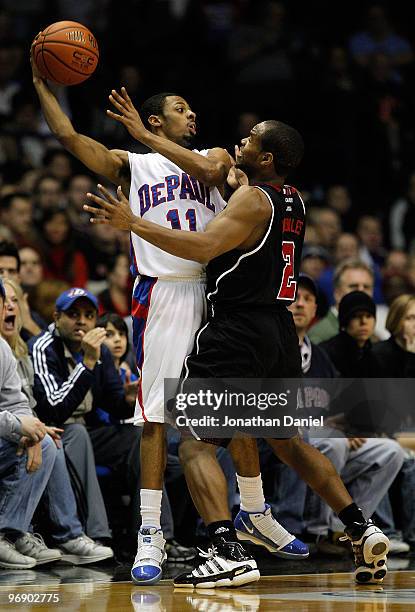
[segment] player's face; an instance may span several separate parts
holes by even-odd
[[[289,309],[292,313],[295,325],[297,331],[302,331],[307,330],[309,326],[316,314],[317,306],[316,299],[313,293],[304,287],[300,286],[298,288],[296,301],[289,306]]]
[[[160,118],[162,129],[166,137],[176,143],[186,147],[190,146],[197,132],[196,121],[196,114],[191,109],[188,103],[181,96],[169,96],[165,98],[162,116]]]
[[[258,169],[261,158],[262,146],[260,134],[261,134],[261,124],[258,124],[253,127],[248,137],[242,139],[241,142],[239,153],[236,158],[236,166],[245,172],[250,178],[256,171]]]
[[[360,345],[358,346],[363,346],[367,340],[371,337],[374,331],[375,325],[375,319],[372,314],[363,311],[359,312],[351,319],[346,328],[347,333]]]
[[[85,333],[95,328],[96,325],[97,311],[89,300],[84,298],[78,298],[69,309],[63,312],[59,312],[55,313],[55,324],[62,338],[67,342],[75,345],[80,344]]]

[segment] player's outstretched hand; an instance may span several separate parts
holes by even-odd
[[[140,141],[143,136],[147,131],[142,121],[138,112],[134,106],[129,96],[125,87],[121,87],[121,95],[114,88],[109,96],[110,101],[120,114],[118,114],[110,110],[107,110],[107,115],[117,121],[123,124],[132,137]]]
[[[87,193],[87,198],[96,204],[101,208],[92,207],[94,206],[84,205],[83,209],[88,212],[92,213],[93,217],[91,217],[90,222],[96,224],[109,224],[118,229],[130,231],[133,223],[136,219],[131,210],[127,199],[123,193],[120,185],[117,189],[117,198],[110,194],[102,185],[98,184],[98,189],[104,197],[102,198],[91,193]]]
[[[33,58],[34,46],[41,33],[41,30],[35,37],[31,45],[30,52],[30,61],[34,83],[40,81],[45,82],[44,78],[39,71]]]

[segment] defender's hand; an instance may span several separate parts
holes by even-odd
[[[130,208],[128,200],[123,193],[120,185],[117,189],[117,199],[108,192],[102,185],[98,184],[98,188],[104,197],[102,198],[91,193],[87,193],[87,197],[102,208],[96,208],[84,204],[83,209],[95,215],[90,220],[91,223],[100,224],[109,224],[117,229],[130,231],[133,223],[137,221]]]
[[[142,121],[138,112],[134,106],[129,96],[125,87],[121,87],[121,95],[114,88],[108,98],[113,105],[121,114],[118,114],[110,110],[106,111],[108,116],[123,124],[132,137],[140,141],[143,136],[147,131]]]

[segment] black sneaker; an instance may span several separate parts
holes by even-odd
[[[365,584],[372,583],[376,584],[382,582],[387,572],[386,561],[389,548],[389,540],[385,534],[370,520],[365,523],[353,523],[352,526],[345,529],[346,536],[343,538],[351,540],[356,566],[355,575],[356,582]]]
[[[212,547],[206,552],[200,551],[201,562],[190,572],[181,574],[174,579],[174,587],[194,587],[205,588],[228,587],[239,586],[259,580],[260,576],[256,562],[253,558],[243,547],[239,542],[228,542],[222,539],[219,543]]]
[[[195,548],[187,547],[178,543],[174,538],[166,541],[165,550],[167,557],[167,561],[171,563],[185,563],[193,560],[197,556],[197,552]]]

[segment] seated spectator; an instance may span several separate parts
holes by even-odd
[[[90,215],[83,210],[83,206],[86,201],[86,193],[94,191],[96,187],[92,177],[86,174],[75,174],[69,181],[67,192],[67,201],[68,205],[67,209],[72,225],[76,231],[83,233],[88,233],[91,228],[90,219]]]
[[[336,266],[341,264],[348,259],[358,259],[359,245],[357,238],[354,234],[344,233],[339,235],[334,252],[334,265],[325,268],[320,275],[316,277],[313,274],[312,276],[317,282],[319,288],[324,294],[330,306],[335,303],[334,294],[334,287],[333,280]]]
[[[376,316],[376,307],[371,297],[362,291],[353,291],[344,295],[339,304],[339,334],[321,343],[321,347],[325,350],[341,376],[351,378],[372,377],[376,375],[376,367],[372,352],[372,347],[370,339],[374,332]]]
[[[77,249],[74,241],[73,232],[68,215],[65,211],[54,208],[46,210],[40,223],[39,228],[43,254],[44,266],[44,275],[45,279],[61,280],[73,285],[84,287],[88,280],[88,264],[85,255]]]
[[[328,207],[336,211],[340,216],[342,228],[347,232],[350,232],[354,226],[354,222],[352,210],[352,203],[350,193],[346,186],[342,185],[331,185],[326,192],[326,203]]]
[[[318,244],[328,251],[331,256],[333,252],[339,236],[342,230],[340,216],[336,210],[326,207],[320,208],[310,208],[310,218],[309,222],[315,227],[318,238]]]
[[[17,282],[20,282],[20,267],[21,263],[18,251],[14,243],[0,242],[0,278],[4,279],[8,278]],[[25,300],[25,308],[22,314],[22,321],[23,325],[21,333],[22,337],[26,341],[31,337],[40,333],[45,327],[45,323],[41,316],[35,311],[30,308],[26,298]]]
[[[0,567],[8,569],[27,569],[35,566],[38,561],[34,558],[19,552],[14,543],[28,532],[33,515],[48,481],[55,462],[57,449],[49,433],[56,438],[60,438],[53,428],[48,428],[33,415],[26,397],[22,392],[15,359],[8,344],[0,336],[0,497],[2,505],[0,519]],[[0,279],[0,329],[3,323],[5,292]]]
[[[415,172],[412,172],[409,177],[406,195],[395,201],[390,210],[389,220],[390,234],[389,238],[393,249],[401,249],[412,252],[414,249],[415,223]]]
[[[54,321],[55,303],[59,295],[70,288],[69,284],[63,281],[57,280],[43,280],[35,289],[33,294],[31,296],[31,301],[36,311],[48,325]]]
[[[342,263],[336,268],[333,281],[334,283],[334,291],[335,305],[331,307],[326,316],[314,325],[307,334],[313,343],[318,344],[335,336],[339,332],[338,319],[338,306],[343,296],[352,291],[358,290],[366,292],[369,296],[373,296],[374,278],[373,272],[369,266],[357,259],[351,259]]]
[[[300,276],[297,300],[291,307],[301,347],[303,371],[306,377],[334,377],[337,369],[344,376],[363,376],[365,369],[362,365],[362,356],[359,351],[366,347],[374,326],[375,304],[365,293],[356,291],[346,295],[340,302],[339,311],[340,325],[356,344],[358,352],[348,342],[343,355],[342,350],[325,352],[323,347],[334,343],[335,338],[319,346],[314,346],[306,336],[307,324],[312,320],[316,307],[316,292],[311,279],[303,280]],[[362,508],[366,516],[370,517],[391,485],[403,462],[403,452],[396,441],[383,438],[340,438],[338,430],[335,437],[327,431],[328,438],[311,438],[310,443],[317,448],[331,460],[358,506]],[[343,525],[328,506],[314,492],[310,492],[307,501],[308,514],[306,524],[307,531],[316,538],[319,551],[326,554],[342,555],[345,551],[338,544],[339,537],[343,534]],[[366,327],[360,324],[360,319],[365,319]],[[366,313],[370,315],[367,322]]]
[[[59,208],[62,206],[63,194],[62,183],[53,176],[51,175],[41,175],[35,183],[33,191],[33,196],[35,216],[37,220],[41,218],[45,211],[54,208]]]
[[[59,550],[47,549],[41,536],[35,535],[28,531],[15,542],[16,549],[20,552],[36,559],[38,565],[57,560],[65,561],[75,564],[82,564],[93,563],[113,556],[112,550],[95,542],[84,534],[81,524],[77,515],[76,500],[71,485],[63,448],[59,446],[56,453],[56,458],[44,493],[51,525],[51,535]],[[4,280],[5,295],[5,309],[3,322],[0,328],[0,334],[9,345],[17,362],[17,371],[21,381],[23,392],[26,396],[31,410],[36,410],[36,401],[33,395],[34,373],[27,346],[20,336],[22,321],[21,313],[24,306],[23,292],[14,281],[8,279]]]
[[[129,316],[131,310],[129,284],[129,261],[127,256],[121,253],[114,258],[111,264],[108,268],[108,276],[109,288],[98,294],[99,308],[100,314],[107,312],[114,312],[123,318]]]
[[[68,180],[69,180],[72,174],[72,164],[73,162],[71,157],[63,148],[51,148],[46,152],[42,161],[45,168],[48,173],[59,181],[63,183]]]
[[[387,341],[380,342],[373,347],[373,352],[377,360],[380,372],[378,377],[393,378],[415,378],[415,295],[404,294],[397,297],[391,305],[386,322],[386,326],[392,336]],[[406,450],[404,463],[399,477],[400,485],[400,495],[399,503],[401,510],[402,529],[403,533],[396,530],[394,517],[389,499],[385,498],[377,513],[389,536],[400,545],[398,552],[406,552],[409,547],[415,549],[415,502],[413,494],[415,482],[415,461],[413,452]],[[415,445],[413,433],[404,434],[397,437],[402,446],[413,449]]]
[[[120,425],[104,424],[95,410],[100,408],[118,420],[133,416],[138,383],[126,383],[123,387],[109,351],[103,344],[106,334],[105,330],[96,327],[98,304],[94,295],[80,288],[72,288],[59,296],[56,302],[55,322],[48,330],[29,342],[35,373],[34,396],[37,402],[37,413],[47,422],[62,426],[64,430],[62,437],[66,454],[72,464],[85,492],[89,511],[86,530],[90,537],[97,539],[110,536],[104,505],[96,474],[95,464],[108,467],[113,473],[121,478],[127,477],[132,495],[138,490],[139,466],[139,438],[134,425]]]
[[[30,294],[43,280],[43,265],[40,254],[36,249],[27,246],[22,248],[19,250],[20,264],[20,282],[22,289]]]
[[[16,192],[3,197],[0,202],[0,222],[8,227],[12,234],[13,240],[19,248],[29,245],[34,246],[37,241],[37,236],[33,226],[33,206],[29,195],[21,192]]]
[[[305,244],[302,252],[301,271],[310,276],[316,280],[323,274],[329,264],[331,259],[329,253],[321,246],[310,244]]]
[[[358,237],[360,241],[360,258],[373,268],[376,266],[382,268],[385,262],[387,252],[383,245],[383,234],[381,222],[377,217],[370,215],[363,215],[358,221],[356,231]]]

